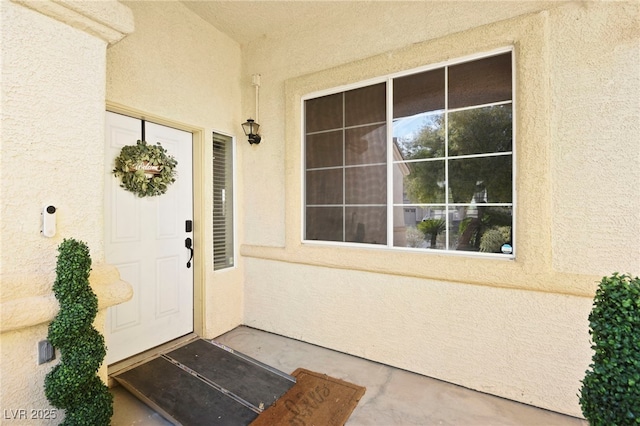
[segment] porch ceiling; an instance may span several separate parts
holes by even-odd
[[[357,36],[358,31],[367,28],[379,28],[383,22],[393,26],[402,27],[402,22],[407,19],[420,19],[424,21],[426,35],[430,38],[442,36],[449,31],[459,31],[469,26],[484,24],[486,20],[498,20],[533,12],[561,4],[564,1],[443,1],[429,0],[407,1],[370,1],[292,0],[286,1],[202,0],[196,1],[182,0],[185,6],[222,32],[243,45],[260,38],[276,38],[293,37],[311,31],[320,31],[330,28],[341,29],[346,35]],[[478,19],[482,15],[486,19]]]
[[[389,8],[391,2],[333,1],[311,1],[301,0],[279,1],[249,1],[237,0],[215,1],[206,0],[194,1],[184,0],[183,4],[206,21],[241,44],[246,44],[257,38],[280,38],[307,31],[313,28],[329,26],[340,26],[344,23],[352,22],[356,19],[363,19],[362,13],[365,3],[367,9],[384,7]]]

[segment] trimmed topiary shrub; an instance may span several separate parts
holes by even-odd
[[[603,277],[595,296],[593,308],[589,316],[592,345],[594,352],[591,365],[584,378],[580,394],[580,403],[584,417],[594,426],[607,426],[640,425],[640,278],[616,273],[609,277]]]
[[[113,398],[107,387],[96,374],[106,354],[106,349],[103,336],[92,326],[97,313],[98,301],[89,284],[89,275],[91,268],[91,260],[87,244],[71,239],[65,239],[58,248],[59,253],[53,290],[60,307],[60,311],[48,327],[48,341],[61,352],[61,361],[45,377],[45,395],[53,406],[65,410],[65,420],[62,425],[89,425],[94,426],[109,425],[113,410]]]

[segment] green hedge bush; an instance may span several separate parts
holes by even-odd
[[[603,278],[595,295],[593,308],[589,316],[591,339],[594,352],[590,369],[586,371],[580,394],[580,403],[584,417],[594,426],[615,426],[640,425],[640,278],[616,274]]]
[[[91,260],[87,244],[71,239],[66,239],[60,244],[53,290],[60,305],[60,311],[48,327],[48,341],[61,352],[61,361],[45,377],[45,395],[53,406],[65,410],[65,420],[62,425],[76,425],[105,426],[109,425],[113,410],[113,398],[107,387],[96,374],[106,354],[104,338],[93,326],[98,307],[98,299],[89,284],[89,275],[91,268]]]

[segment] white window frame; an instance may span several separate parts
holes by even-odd
[[[513,45],[496,49],[386,75],[345,85],[306,94],[301,97],[300,106],[301,175],[301,225],[300,234],[301,242],[306,245],[331,246],[337,246],[366,249],[401,251],[440,255],[482,257],[505,260],[515,260],[517,251],[517,167],[517,118],[516,63]],[[505,104],[512,104],[512,149],[510,153],[512,160],[512,236],[512,244],[513,250],[511,254],[492,253],[445,249],[430,249],[406,247],[397,247],[393,245],[393,210],[396,206],[393,202],[393,152],[392,148],[393,132],[393,79],[428,71],[448,67],[506,53],[511,53],[512,77],[512,96],[511,101],[496,102],[482,105],[482,107]],[[375,244],[333,241],[310,240],[305,239],[306,221],[306,173],[305,160],[306,156],[305,107],[305,101],[312,99],[378,84],[386,82],[387,96],[386,114],[387,129],[387,245]],[[448,110],[448,73],[445,73],[445,118],[449,113],[478,108],[478,105]],[[445,177],[448,183],[448,167],[445,167]],[[446,185],[446,198],[448,206],[448,185]],[[448,150],[448,140],[445,140],[445,149]],[[447,232],[447,247],[449,242],[449,233]],[[469,157],[478,158],[478,154]],[[446,214],[447,227],[449,220]]]
[[[211,256],[212,266],[212,271],[216,274],[232,271],[238,268],[239,251],[237,233],[237,218],[238,220],[237,199],[237,148],[236,137],[228,133],[213,129],[211,132],[212,140],[211,138],[212,156],[213,154],[213,133],[230,138],[232,158],[232,184],[233,186],[232,215],[233,261],[233,265],[220,269],[215,269],[215,248],[212,241],[212,252]],[[211,162],[212,180],[213,178],[213,158],[211,158],[212,164]],[[211,221],[212,230],[211,235],[213,239],[213,221]],[[212,216],[213,214],[213,198],[212,200]]]

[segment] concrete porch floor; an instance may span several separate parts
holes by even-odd
[[[535,425],[546,426],[559,425],[588,426],[587,421],[478,392],[434,379],[295,340],[246,327],[238,327],[214,340],[289,374],[299,367],[323,373],[366,387],[366,392],[347,422],[347,426],[364,425],[398,426],[411,425]],[[172,425],[158,414],[142,403],[121,387],[111,388],[114,398],[114,414],[111,426],[140,425]]]

